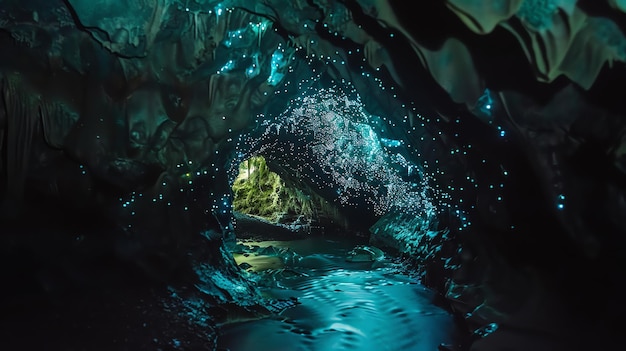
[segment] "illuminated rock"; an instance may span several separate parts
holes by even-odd
[[[240,162],[260,154],[294,191],[278,208],[261,201],[248,207],[269,210],[276,219],[344,230],[346,234],[371,233],[371,238],[404,253],[418,263],[424,280],[443,292],[446,280],[465,285],[481,284],[472,300],[501,295],[513,302],[514,290],[489,290],[510,275],[522,277],[526,269],[542,271],[546,281],[528,283],[536,287],[554,279],[555,288],[576,286],[576,277],[587,276],[590,286],[606,287],[602,294],[572,288],[564,295],[607,303],[597,310],[621,315],[620,296],[612,291],[621,251],[625,249],[624,130],[624,83],[626,52],[623,1],[456,0],[412,3],[397,1],[170,1],[66,1],[60,2],[4,0],[0,9],[0,165],[1,232],[46,232],[48,226],[88,221],[84,228],[111,231],[102,245],[113,258],[167,282],[193,257],[196,267],[197,289],[217,303],[254,303],[255,295],[222,247],[234,239],[233,187]],[[466,310],[487,326],[504,307],[491,301]],[[25,248],[47,237],[8,236],[0,247],[12,248],[14,237]],[[482,260],[470,275],[472,261],[463,259],[460,248],[471,250]],[[479,339],[480,344],[507,334],[503,326]],[[44,289],[56,284],[47,272],[34,284]],[[192,250],[199,237],[207,239],[204,256]],[[486,273],[504,261],[517,269]],[[63,242],[70,253],[82,246]],[[484,272],[492,281],[479,280]],[[292,213],[276,215],[287,207]],[[52,261],[62,254],[44,256]]]

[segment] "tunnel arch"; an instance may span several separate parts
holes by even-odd
[[[506,14],[491,4],[454,0],[424,5],[418,21],[397,1],[324,1],[264,2],[204,0],[184,3],[165,0],[121,3],[101,1],[97,12],[89,1],[73,0],[58,2],[5,0],[0,11],[0,46],[9,54],[0,56],[0,174],[1,224],[9,252],[17,246],[30,254],[6,253],[10,260],[41,259],[44,266],[58,256],[43,253],[36,242],[53,239],[57,250],[70,253],[70,264],[51,272],[36,265],[27,281],[41,291],[54,287],[54,275],[80,277],[72,268],[86,262],[90,252],[103,261],[124,262],[158,280],[175,279],[192,260],[205,292],[215,301],[244,305],[255,295],[221,249],[232,224],[231,164],[258,152],[284,177],[311,176],[307,185],[335,204],[347,207],[346,217],[383,220],[378,224],[362,221],[363,226],[390,233],[390,244],[400,245],[406,236],[409,246],[398,246],[417,261],[421,279],[440,293],[462,321],[476,347],[507,336],[506,330],[493,330],[492,324],[514,325],[521,312],[515,307],[550,288],[571,298],[560,302],[570,314],[578,299],[600,301],[607,305],[586,309],[581,319],[623,315],[619,295],[613,292],[624,242],[624,116],[623,93],[624,53],[623,12],[615,2],[591,6],[586,2],[515,1]],[[335,151],[359,152],[355,145],[375,133],[377,142],[363,145],[403,151],[386,155],[397,160],[372,171],[332,161],[342,159]],[[336,117],[343,108],[352,116],[306,135],[302,145],[293,132],[314,131],[290,126],[312,125],[313,117]],[[394,206],[427,208],[424,199],[436,202],[423,221],[393,213]],[[47,218],[57,223],[77,221],[76,216],[87,222],[47,237],[44,233]],[[317,98],[326,111],[302,115],[304,100]],[[41,219],[34,244],[18,232]],[[580,273],[590,278],[588,286],[608,286],[604,291],[576,287]],[[359,136],[333,144],[343,132]],[[345,183],[372,185],[357,192]],[[416,235],[394,236],[398,227]],[[305,153],[313,168],[302,169]],[[311,153],[307,144],[329,152]],[[599,335],[613,332],[609,325]]]

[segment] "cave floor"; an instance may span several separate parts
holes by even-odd
[[[290,241],[246,241],[239,244],[234,252],[235,260],[249,271],[249,278],[257,281],[264,295],[271,299],[297,299],[298,304],[268,318],[231,323],[222,326],[218,340],[218,349],[231,351],[296,350],[437,350],[440,344],[453,344],[456,331],[452,316],[444,309],[436,305],[434,293],[419,283],[418,279],[404,271],[400,264],[385,259],[372,262],[346,262],[347,253],[356,245],[354,239],[317,237]]]

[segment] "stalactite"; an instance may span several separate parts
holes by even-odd
[[[166,14],[168,13],[170,2],[165,0],[156,1],[156,5],[153,11],[151,19],[145,24],[144,31],[146,35],[146,52],[150,50],[161,28],[161,26],[166,18]]]
[[[2,96],[6,110],[6,117],[7,121],[6,132],[7,139],[6,144],[6,155],[7,193],[3,204],[4,208],[8,213],[17,214],[22,204],[25,179],[30,159],[30,153],[33,139],[38,123],[38,115],[36,108],[38,108],[38,104],[21,91],[18,86],[19,77],[15,76],[9,76],[4,79],[2,83]]]
[[[193,38],[197,40],[203,38],[204,34],[205,24],[203,21],[202,13],[197,11],[195,11],[191,13],[191,26],[193,33]]]
[[[58,104],[43,101],[38,107],[39,116],[41,119],[41,123],[43,130],[44,141],[50,146],[54,148],[60,149],[63,147],[62,140],[63,135],[55,135],[55,129],[58,130],[62,125],[60,124],[61,120],[58,116],[64,112]]]
[[[212,105],[215,101],[215,96],[217,89],[217,84],[219,77],[216,75],[212,75],[209,79],[208,88],[209,92],[208,93],[208,101],[209,105]]]

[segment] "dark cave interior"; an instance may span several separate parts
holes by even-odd
[[[620,290],[626,239],[626,2],[619,0],[447,0],[412,2],[393,0],[90,0],[0,0],[0,221],[1,339],[9,349],[84,350],[476,350],[612,350],[622,344],[620,322],[626,312]]]

